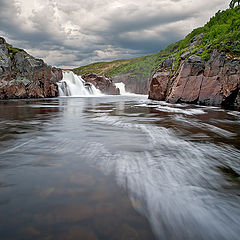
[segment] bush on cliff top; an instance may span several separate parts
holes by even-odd
[[[204,35],[200,45],[195,47],[198,48],[203,47],[204,49],[203,53],[198,55],[201,56],[212,51],[213,49],[217,48],[221,51],[224,51],[234,56],[239,57],[240,53],[240,6],[233,9],[228,9],[224,11],[218,11],[210,20],[204,27],[198,28],[194,30],[182,41],[180,45],[180,49],[186,48],[193,38],[197,35],[203,33]]]

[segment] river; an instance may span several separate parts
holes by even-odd
[[[54,99],[7,101],[0,101],[0,240],[36,239],[108,240],[145,240],[158,239],[162,240],[215,239],[238,240],[240,233],[240,112],[213,107],[178,104],[172,105],[167,103],[148,100],[146,96],[130,95],[132,96],[64,97]]]

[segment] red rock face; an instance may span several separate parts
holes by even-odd
[[[81,77],[87,82],[91,83],[98,89],[99,89],[102,93],[112,95],[120,95],[120,92],[118,88],[116,88],[111,79],[109,79],[104,76],[100,76],[90,73],[92,74],[86,74],[82,76]]]
[[[215,50],[212,54],[210,60],[206,63],[197,56],[194,55],[180,64],[178,71],[175,74],[162,77],[162,72],[156,74],[158,77],[154,76],[150,86],[149,98],[157,100],[165,100],[171,103],[193,103],[205,105],[235,105],[239,106],[240,72],[240,61],[227,59],[224,53],[220,53]],[[160,67],[160,71],[164,71],[164,69]],[[168,86],[166,90],[163,86]]]
[[[0,44],[1,45],[0,54],[3,61],[0,61],[0,99],[8,99],[31,98],[35,98],[54,97],[58,96],[58,91],[57,82],[63,79],[62,70],[57,68],[46,65],[41,59],[36,59],[29,55],[24,51],[20,51],[10,57],[9,57],[11,53],[8,50],[6,42],[1,39]],[[3,48],[6,51],[2,51]]]
[[[166,96],[167,88],[168,88],[168,84],[170,77],[169,78],[170,74],[169,72],[163,72],[161,73],[157,73],[154,75],[150,85],[149,96],[150,99],[153,99],[161,101],[165,100]]]

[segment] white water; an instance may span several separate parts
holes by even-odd
[[[122,82],[118,83],[115,83],[115,85],[120,91],[120,95],[133,95],[135,94],[126,91],[125,88],[125,84]]]
[[[81,77],[82,76],[77,76],[77,75],[70,71],[64,71],[63,74],[63,79],[58,83],[59,95],[60,96],[90,96],[95,95],[93,96],[98,96],[102,95],[100,90],[99,90],[92,84],[84,81]]]

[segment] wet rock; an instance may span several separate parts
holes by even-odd
[[[91,74],[86,74],[81,76],[86,82],[90,82],[91,83],[98,89],[103,93],[105,94],[114,95],[120,95],[120,91],[114,84],[112,80],[104,76],[100,76],[96,74],[90,73]]]

